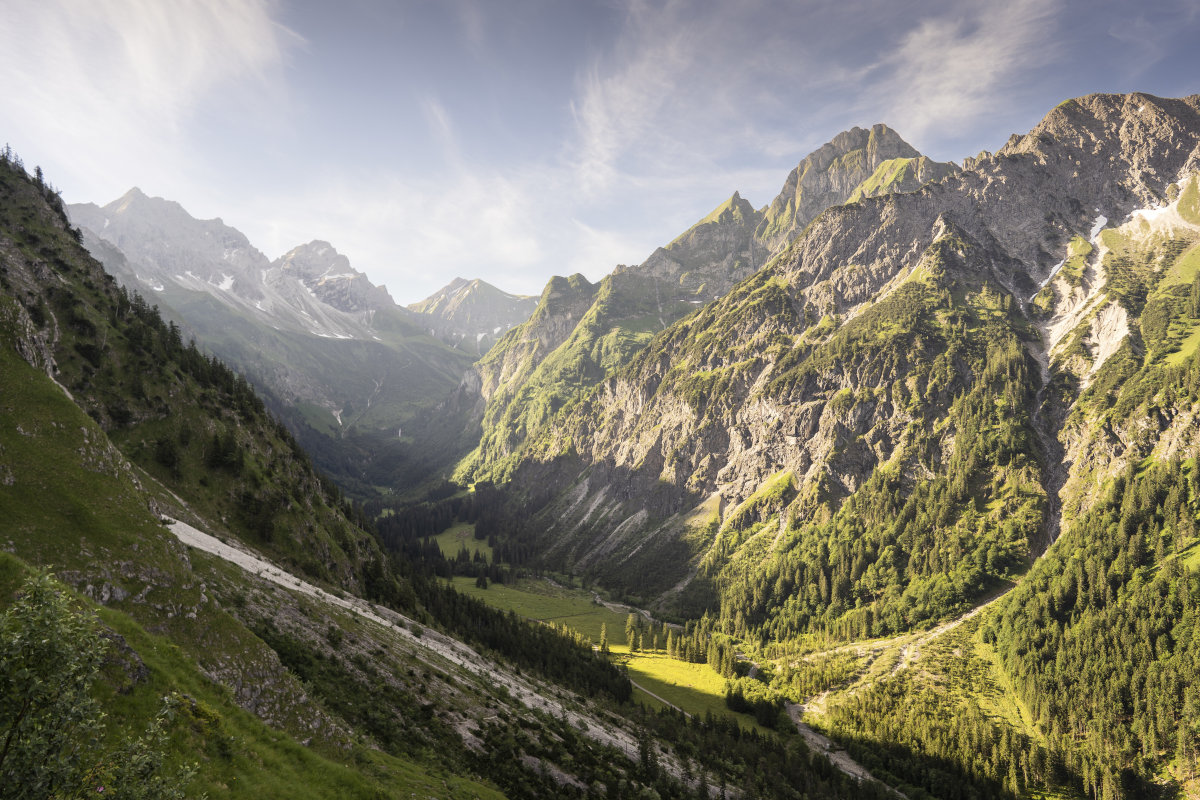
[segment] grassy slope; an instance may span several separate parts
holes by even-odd
[[[102,692],[112,725],[140,731],[157,710],[159,697],[174,690],[194,699],[185,723],[172,739],[172,763],[199,760],[200,771],[191,789],[211,796],[288,798],[407,797],[413,792],[439,797],[500,797],[493,791],[465,780],[431,775],[424,767],[374,751],[317,739],[310,749],[238,707],[229,690],[206,677],[197,659],[213,664],[229,659],[272,661],[270,651],[236,620],[203,599],[204,587],[182,556],[182,550],[149,511],[131,473],[104,459],[118,456],[95,423],[84,415],[55,384],[19,359],[6,337],[0,344],[0,452],[13,481],[0,487],[0,515],[8,520],[3,537],[6,553],[0,553],[0,601],[5,605],[30,564],[52,568],[65,577],[77,576],[90,589],[123,592],[141,599],[111,600],[108,608],[87,607],[99,612],[104,625],[121,635],[149,669],[149,680],[124,693],[109,689]],[[284,725],[297,735],[306,729],[305,704],[297,704],[296,716]],[[295,698],[303,697],[300,685],[294,685]]]
[[[474,579],[459,577],[453,579],[454,588],[461,593],[471,595],[499,609],[513,612],[527,618],[554,624],[563,624],[599,642],[601,624],[607,625],[607,633],[615,660],[626,667],[632,680],[687,713],[702,718],[708,713],[735,719],[743,727],[766,733],[749,715],[732,713],[725,705],[726,680],[705,664],[688,663],[668,657],[663,651],[629,653],[624,627],[627,616],[594,603],[586,592],[553,586],[543,581],[524,580],[515,586],[492,584],[487,590],[475,588]],[[640,691],[637,697],[652,707],[661,707],[661,702]]]
[[[121,294],[113,280],[68,232],[64,221],[46,203],[34,186],[14,169],[0,168],[0,243],[7,251],[3,288],[29,310],[33,330],[9,330],[10,341],[46,342],[57,369],[57,379],[129,460],[169,488],[200,515],[310,577],[353,588],[362,565],[384,558],[374,541],[346,519],[339,494],[319,478],[293,438],[268,413],[243,378],[181,344],[178,336],[143,301]],[[219,467],[212,467],[218,437],[229,451]],[[169,501],[175,515],[188,513],[176,500]]]
[[[493,550],[486,540],[479,540],[474,538],[474,525],[469,523],[463,523],[450,528],[433,538],[446,559],[454,559],[465,545],[473,557],[477,553],[491,562],[493,557]]]
[[[606,625],[610,645],[623,647],[627,644],[624,629],[627,615],[612,611],[594,602],[588,594],[580,590],[563,589],[538,580],[523,580],[514,586],[493,583],[486,589],[476,588],[474,579],[465,577],[452,578],[454,588],[459,592],[479,599],[496,608],[506,611],[511,611],[524,618],[548,623],[563,624],[599,643],[602,625]]]

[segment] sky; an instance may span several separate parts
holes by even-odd
[[[935,160],[956,160],[1000,147],[1011,133],[1028,131],[1061,100],[1094,92],[1142,91],[1172,97],[1200,93],[1200,0],[928,0],[723,0],[0,0],[0,134],[31,168],[39,164],[67,202],[108,203],[132,187],[179,202],[197,218],[221,217],[272,259],[314,238],[328,241],[403,304],[422,299],[457,276],[484,279],[508,291],[537,295],[551,276],[580,272],[595,281],[620,264],[639,263],[737,191],[759,208],[771,202],[798,161],[842,130],[883,122]]]

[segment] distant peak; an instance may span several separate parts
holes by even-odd
[[[112,206],[127,207],[134,203],[143,203],[150,202],[154,199],[145,194],[139,187],[134,186],[121,196],[108,205]]]
[[[148,195],[139,188],[135,186],[120,197],[106,205],[105,209],[119,213],[135,207],[140,210],[159,209],[168,209],[174,213],[179,213],[190,217],[179,203],[162,198]]]

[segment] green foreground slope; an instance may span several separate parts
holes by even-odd
[[[30,565],[47,568],[79,587],[112,643],[111,661],[99,693],[111,728],[140,733],[158,711],[161,697],[175,691],[187,696],[169,740],[169,765],[199,764],[197,776],[188,786],[189,796],[298,798],[387,797],[500,797],[499,793],[468,781],[433,774],[411,762],[354,744],[307,696],[302,684],[281,668],[275,654],[246,627],[206,597],[206,580],[191,564],[186,552],[149,510],[141,482],[97,426],[49,378],[24,362],[13,349],[11,299],[0,298],[4,328],[0,337],[0,455],[4,477],[0,492],[0,514],[6,521],[0,558],[0,605],[7,605]],[[256,675],[263,695],[259,714],[273,720],[273,728],[238,705],[239,695],[213,678],[233,679],[235,674]]]

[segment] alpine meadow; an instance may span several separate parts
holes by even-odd
[[[1043,107],[994,151],[945,162],[916,149],[940,123],[879,99],[886,59],[821,75],[864,82],[861,103],[919,129],[910,141],[883,122],[831,128],[796,152],[796,137],[758,138],[757,118],[723,133],[696,162],[756,181],[766,161],[737,161],[717,144],[790,155],[760,207],[729,186],[680,217],[665,189],[695,192],[701,178],[675,168],[670,141],[700,116],[776,107],[769,81],[734,96],[717,83],[698,94],[672,72],[672,58],[713,79],[686,49],[734,17],[711,10],[712,28],[684,27],[653,53],[654,78],[628,89],[647,55],[626,41],[622,72],[576,70],[568,116],[596,136],[583,156],[522,138],[507,115],[515,63],[546,77],[540,48],[495,63],[497,87],[473,97],[473,128],[454,125],[452,91],[416,102],[461,185],[386,183],[382,201],[364,170],[337,178],[354,186],[353,227],[337,229],[346,205],[332,192],[314,201],[319,215],[281,222],[294,205],[239,231],[255,200],[224,188],[180,202],[154,195],[141,171],[96,203],[57,188],[22,140],[0,149],[0,800],[58,798],[565,798],[623,800],[1091,800],[1200,798],[1200,97],[1094,92]],[[311,23],[263,64],[237,61],[264,44],[232,37],[221,47],[232,66],[268,86],[340,36],[331,10],[280,2],[265,16]],[[383,105],[408,102],[399,82],[372,119],[341,117],[329,148],[347,159],[395,131],[387,159],[420,161]],[[955,31],[964,74],[979,79],[973,56],[1016,70],[969,26],[925,22],[905,47]],[[229,150],[236,170],[288,160],[293,136],[247,116],[260,150]],[[585,258],[677,218],[640,263],[584,269]],[[454,13],[481,63],[496,36],[524,37],[466,1]],[[939,110],[947,128],[998,124],[978,99],[1000,90],[986,81]],[[480,148],[532,150],[521,180],[493,181],[472,159]],[[378,283],[375,263],[420,261],[443,287],[411,302],[417,283]],[[392,225],[390,250],[327,239],[320,213],[335,233]],[[277,190],[297,194],[330,167],[317,152]],[[649,27],[674,5],[622,3],[624,25]],[[607,19],[597,11],[561,49],[599,47]],[[598,223],[609,186],[619,185],[633,223]],[[550,30],[583,7],[512,16]],[[405,24],[421,29],[446,10],[404,3]],[[738,69],[774,64],[782,52],[770,36]],[[364,74],[392,16],[374,8],[380,39],[361,36]],[[613,156],[633,130],[647,148],[644,162]],[[164,37],[174,11],[144,7],[142,19]],[[469,64],[446,57],[438,79],[468,82]],[[287,124],[307,95],[262,108]],[[497,262],[539,270],[540,294]],[[252,29],[257,0],[221,12]],[[235,206],[225,218],[198,218],[215,196]],[[529,99],[525,125],[555,127]],[[443,43],[434,34],[410,55],[426,59]],[[179,46],[180,81],[199,53]],[[812,104],[810,125],[837,118]],[[131,26],[124,53],[143,58]],[[122,129],[157,123],[131,112]],[[163,169],[164,184],[196,173]],[[1029,29],[1049,18],[1032,3]],[[557,230],[537,241],[536,219]],[[476,208],[462,185],[488,197]]]

